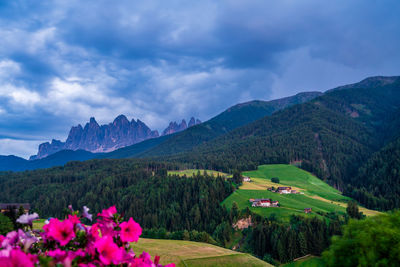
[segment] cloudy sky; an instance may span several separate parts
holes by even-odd
[[[25,157],[36,153],[38,143],[55,138],[65,140],[71,125],[83,124],[93,116],[101,123],[108,123],[120,114],[143,121],[153,129],[164,129],[170,121],[194,116],[206,120],[234,104],[255,99],[269,100],[311,90],[323,91],[340,85],[356,82],[368,76],[400,74],[400,0],[348,0],[322,1],[318,0],[240,1],[135,1],[131,0],[107,1],[16,1],[0,1],[0,155],[13,154]]]

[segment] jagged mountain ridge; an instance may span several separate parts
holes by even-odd
[[[37,155],[30,158],[31,160],[43,158],[62,150],[84,150],[97,153],[98,152],[108,152],[152,138],[160,136],[157,130],[153,131],[143,122],[138,119],[136,122],[133,118],[130,122],[124,115],[119,115],[113,122],[105,125],[99,125],[93,117],[89,119],[91,120],[83,127],[80,125],[72,127],[65,142],[53,139],[51,143],[47,142],[40,145]]]
[[[194,126],[198,124],[201,124],[201,121],[198,119],[196,119],[193,117],[192,116],[188,124],[186,122],[184,118],[179,125],[176,121],[170,122],[169,126],[162,132],[162,136],[163,136],[175,133],[180,132],[187,129],[188,128]]]
[[[138,119],[136,122],[133,118],[130,122],[125,115],[120,115],[113,120],[113,122],[105,125],[99,125],[93,116],[90,120],[83,128],[80,124],[72,127],[65,142],[53,139],[51,142],[46,142],[39,145],[38,154],[30,157],[31,160],[41,159],[53,154],[62,150],[84,150],[95,153],[111,152],[111,151],[138,143],[148,139],[159,137],[159,134],[157,130],[152,130],[143,122]],[[188,125],[184,119],[179,125],[175,122],[170,122],[169,126],[163,131],[162,136],[179,132],[198,124],[202,122],[201,121],[192,117]]]

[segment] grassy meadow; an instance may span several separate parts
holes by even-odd
[[[179,267],[188,266],[188,267],[205,266],[225,267],[231,266],[233,267],[238,266],[273,266],[248,254],[241,253],[204,243],[176,240],[166,240],[141,238],[137,243],[132,243],[132,247],[136,254],[141,254],[144,250],[153,256],[158,255],[161,257],[160,263],[165,264],[173,262]]]
[[[45,223],[46,219],[41,219],[33,221],[33,229],[40,230],[42,229]]]
[[[243,176],[247,176],[251,177],[252,182],[244,182],[242,186],[222,202],[227,208],[231,207],[233,202],[237,202],[241,209],[248,207],[254,212],[264,216],[268,216],[274,214],[282,218],[288,218],[292,214],[304,214],[304,208],[312,208],[312,212],[309,216],[315,216],[316,212],[332,212],[345,213],[347,204],[345,203],[351,199],[345,196],[338,191],[310,173],[292,165],[282,164],[273,164],[271,165],[260,165],[256,171],[243,172]],[[279,201],[281,207],[272,207],[268,208],[256,207],[251,207],[250,198],[268,198]],[[294,189],[303,194],[281,194],[268,191],[267,188],[272,186],[276,187],[283,186],[290,186]],[[367,215],[377,215],[379,212],[360,207],[360,211]],[[272,177],[279,177],[279,184],[271,182]]]
[[[182,176],[186,175],[188,177],[192,177],[192,176],[197,174],[199,170],[202,175],[205,171],[208,175],[211,175],[215,177],[219,176],[226,177],[228,176],[228,174],[221,172],[212,170],[196,169],[187,169],[187,170],[169,171],[168,170],[168,174],[173,175],[177,175]]]
[[[259,166],[257,170],[253,171],[244,172],[243,175],[251,177],[265,179],[270,181],[272,177],[278,177],[280,181],[280,185],[275,184],[275,186],[290,186],[299,188],[304,189],[304,193],[311,196],[319,196],[325,199],[335,201],[347,201],[351,199],[342,195],[340,192],[329,185],[320,179],[308,172],[297,167],[292,165],[282,164],[274,164],[272,165],[263,165]]]
[[[284,267],[322,267],[326,266],[325,262],[320,258],[319,257],[311,256],[300,260],[289,263],[284,265]]]

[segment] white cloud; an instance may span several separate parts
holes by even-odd
[[[41,140],[36,140],[32,141],[26,140],[4,139],[0,139],[0,155],[14,155],[26,158],[37,153],[38,145],[43,142],[45,141]]]
[[[31,107],[37,103],[40,102],[40,96],[37,92],[33,91],[27,89],[22,87],[18,87],[11,84],[7,84],[3,85],[0,84],[0,96],[8,98],[12,104],[14,104],[18,106]]]

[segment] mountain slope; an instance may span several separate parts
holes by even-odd
[[[387,145],[372,156],[359,170],[358,175],[353,177],[351,180],[351,186],[346,187],[346,193],[364,204],[369,208],[385,210],[389,210],[400,207],[400,138],[398,138]]]
[[[322,94],[319,92],[305,92],[293,96],[271,101],[253,101],[236,105],[230,108],[208,121],[190,128],[180,133],[141,155],[143,157],[165,155],[169,155],[182,152],[187,151],[200,144],[207,142],[231,131],[236,128],[252,122],[265,116],[270,115],[277,111],[293,105],[306,102]]]
[[[288,108],[237,129],[208,143],[198,146],[188,153],[173,156],[171,160],[191,162],[197,166],[204,168],[220,169],[227,171],[231,168],[251,169],[258,165],[269,163],[287,163],[298,160],[303,162],[303,167],[317,174],[325,179],[330,179],[332,184],[341,189],[344,181],[356,174],[358,166],[386,142],[381,133],[388,124],[388,118],[398,110],[400,101],[400,77],[392,82],[376,87],[363,87],[364,81],[359,85],[353,85],[351,89],[341,90],[333,90],[317,98],[310,102]],[[376,83],[367,83],[372,86]]]

